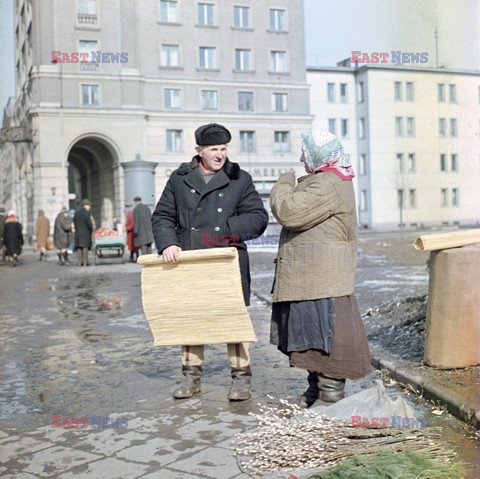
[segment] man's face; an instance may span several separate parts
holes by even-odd
[[[198,147],[197,150],[198,153],[201,158],[203,165],[206,170],[216,172],[222,169],[226,161],[227,157],[227,145],[214,145],[210,146]]]

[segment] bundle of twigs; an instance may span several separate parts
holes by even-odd
[[[306,469],[332,466],[343,460],[362,453],[375,454],[387,446],[396,451],[401,451],[407,448],[413,448],[426,454],[431,458],[440,458],[445,461],[451,461],[455,456],[454,451],[447,449],[440,441],[442,429],[437,427],[401,429],[385,428],[354,428],[345,421],[329,418],[281,400],[284,408],[261,406],[259,414],[250,413],[258,419],[258,426],[256,430],[237,435],[237,454],[240,458],[240,465],[246,472],[261,473],[293,469]]]

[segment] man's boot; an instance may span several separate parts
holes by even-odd
[[[241,401],[246,400],[250,398],[251,384],[251,371],[250,366],[240,368],[232,368],[231,373],[232,379],[232,383],[228,393],[228,399],[231,401]]]
[[[328,403],[334,403],[344,398],[345,396],[344,390],[345,386],[345,379],[339,379],[329,378],[318,373],[318,382],[319,394],[318,398],[322,401]]]
[[[68,252],[64,252],[63,255],[64,264],[67,265],[71,265],[71,261],[70,263],[68,256]]]
[[[185,376],[179,388],[174,391],[173,396],[176,399],[188,398],[193,396],[201,391],[201,379],[203,372],[202,366],[182,366],[182,374]]]
[[[57,255],[59,259],[59,264],[62,265],[64,264],[63,260],[62,253],[57,253]]]

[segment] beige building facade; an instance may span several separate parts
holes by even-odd
[[[300,133],[310,129],[312,120],[304,59],[303,11],[294,0],[260,1],[133,0],[78,0],[74,2],[17,0],[15,14],[17,95],[10,102],[4,116],[4,128],[22,127],[33,140],[3,143],[0,152],[3,162],[10,165],[9,178],[2,179],[12,187],[4,189],[3,204],[16,210],[25,223],[33,220],[38,209],[43,209],[52,219],[64,205],[75,209],[85,196],[92,201],[92,211],[97,225],[109,225],[113,216],[122,217],[122,209],[133,201],[125,196],[125,175],[122,164],[138,158],[156,164],[153,189],[145,188],[144,202],[153,207],[172,171],[182,162],[190,160],[194,153],[194,130],[203,123],[220,122],[233,132],[228,156],[250,172],[267,205],[270,188],[280,173],[293,167],[299,170]]]
[[[307,79],[311,87],[311,111],[314,116],[314,128],[329,129],[338,135],[350,156],[356,172],[355,185],[357,197],[359,224],[366,228],[385,229],[466,226],[479,226],[480,220],[480,72],[442,69],[420,68],[404,64],[387,66],[365,65],[357,68],[346,66],[307,69]]]

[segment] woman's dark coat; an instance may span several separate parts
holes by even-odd
[[[75,214],[74,218],[75,236],[75,248],[92,248],[92,238],[93,226],[90,213],[84,207],[80,207]]]
[[[199,156],[195,156],[190,163],[183,163],[170,177],[152,216],[153,233],[157,249],[160,254],[167,246],[178,245],[184,250],[202,249],[216,247],[234,246],[238,249],[243,291],[246,304],[249,305],[250,287],[250,279],[248,255],[245,241],[262,234],[268,225],[268,214],[249,174],[240,169],[239,165],[228,160],[222,169],[206,184],[198,169]]]
[[[5,222],[3,233],[3,244],[6,250],[6,255],[10,256],[14,254],[20,255],[22,251],[22,247],[24,242],[22,231],[22,226],[17,219],[13,218],[7,218]]]
[[[54,227],[54,244],[57,249],[62,249],[67,248],[70,241],[71,221],[67,213],[61,212],[57,215],[55,220]]]
[[[134,227],[133,231],[134,235],[134,244],[136,247],[140,247],[144,245],[150,245],[153,241],[152,228],[151,217],[152,215],[149,207],[141,203],[139,203],[134,207],[133,212],[133,219]]]

